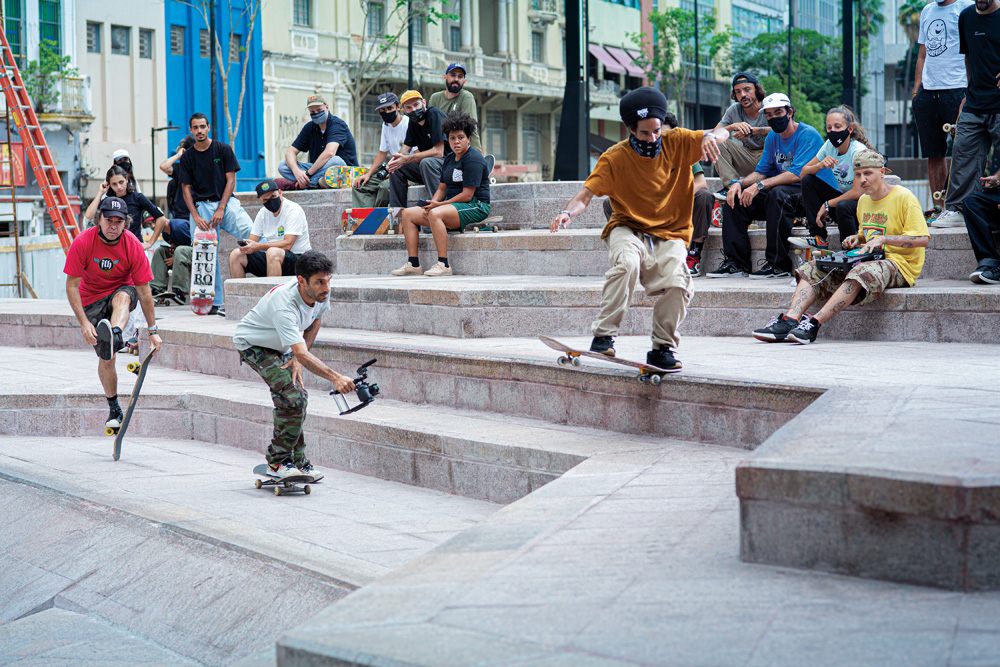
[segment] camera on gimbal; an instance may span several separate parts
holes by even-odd
[[[377,384],[368,381],[368,370],[370,366],[376,363],[377,359],[373,359],[360,366],[357,370],[358,375],[353,381],[355,385],[359,404],[353,407],[350,406],[346,396],[335,389],[330,391],[334,398],[341,415],[350,414],[359,410],[365,407],[372,402],[380,394],[380,390]]]

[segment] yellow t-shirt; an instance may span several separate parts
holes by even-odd
[[[857,216],[860,223],[860,233],[866,241],[878,235],[897,236],[901,235],[918,237],[930,235],[919,201],[910,191],[898,185],[893,187],[888,195],[880,200],[876,201],[866,194],[861,196],[858,203]],[[885,244],[884,249],[886,257],[895,264],[911,287],[921,273],[925,257],[925,248],[901,248]]]
[[[690,243],[692,232],[693,184],[692,165],[700,160],[702,154],[701,143],[705,133],[681,128],[662,131],[661,138],[662,149],[656,158],[641,157],[632,149],[627,139],[611,147],[600,157],[596,166],[584,185],[598,196],[609,196],[614,213],[601,234],[605,239],[614,227],[621,225],[664,239],[682,239],[686,244]]]

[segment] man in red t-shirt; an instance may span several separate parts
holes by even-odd
[[[150,344],[153,349],[159,349],[162,344],[155,324],[154,307],[149,284],[153,276],[141,242],[134,235],[122,233],[130,228],[126,203],[116,197],[107,197],[102,201],[93,227],[79,234],[70,247],[64,270],[67,275],[66,289],[69,302],[81,326],[84,341],[94,346],[99,358],[98,371],[110,409],[106,427],[120,427],[123,414],[117,400],[117,376],[114,363],[115,354],[123,347],[122,328],[139,301],[147,322]]]

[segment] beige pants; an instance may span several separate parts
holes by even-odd
[[[616,336],[625,316],[637,284],[641,282],[648,296],[654,298],[659,297],[654,305],[652,337],[653,344],[675,349],[680,345],[677,329],[685,317],[687,306],[692,296],[692,280],[686,265],[686,248],[682,239],[664,240],[636,232],[625,225],[613,228],[606,240],[611,267],[606,274],[599,317],[592,325],[593,336]]]
[[[742,179],[754,171],[762,156],[763,150],[753,150],[746,148],[742,142],[730,139],[719,144],[720,156],[715,166],[716,172],[722,181],[724,188],[733,180]]]

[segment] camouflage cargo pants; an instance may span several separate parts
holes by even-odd
[[[272,440],[266,454],[267,462],[275,467],[289,458],[297,466],[308,463],[305,453],[305,444],[302,431],[306,413],[308,394],[304,387],[293,385],[291,368],[280,368],[290,359],[272,350],[255,345],[239,352],[241,361],[246,363],[263,378],[269,387],[274,405],[274,428]]]

